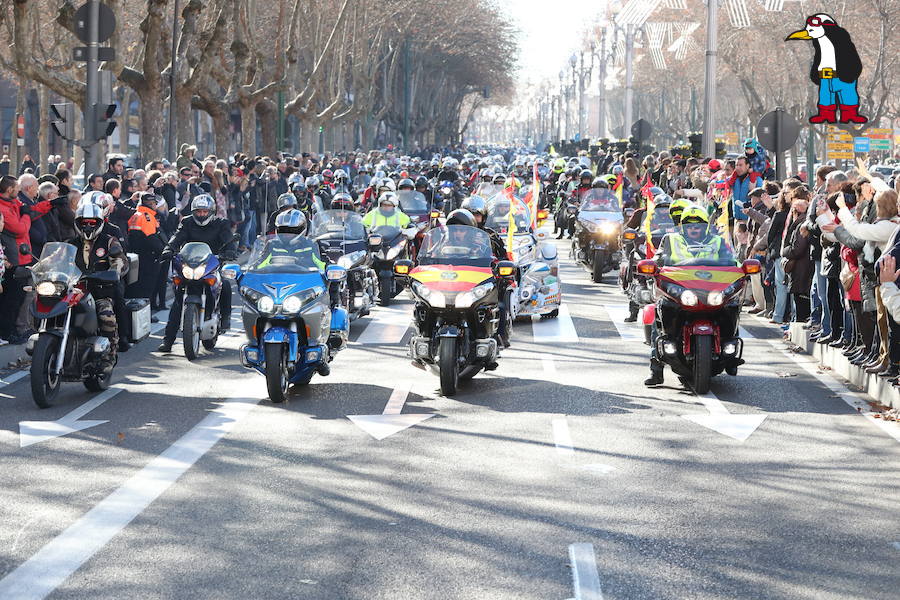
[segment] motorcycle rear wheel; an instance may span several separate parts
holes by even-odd
[[[692,348],[693,354],[693,390],[699,395],[708,393],[710,388],[712,353],[712,339],[709,335],[694,336]]]
[[[454,338],[441,338],[439,344],[439,361],[440,383],[442,395],[449,397],[455,395],[458,386],[459,376],[459,365],[457,357],[457,340]]]
[[[60,344],[59,338],[50,334],[44,334],[39,337],[35,345],[30,370],[30,381],[33,400],[39,408],[49,408],[53,399],[57,394],[60,388],[61,382],[59,375],[51,375],[51,368],[56,362]]]
[[[287,365],[287,355],[283,344],[276,344],[272,343],[265,346],[265,357],[266,379],[267,389],[270,400],[274,403],[280,403],[285,401],[289,384],[289,375]]]
[[[185,356],[190,361],[195,360],[199,354],[200,341],[199,324],[199,309],[196,305],[190,304],[184,305],[183,328],[183,343]]]
[[[603,252],[597,249],[594,253],[592,264],[592,281],[596,283],[601,283],[604,271],[603,270],[605,263],[605,257]]]

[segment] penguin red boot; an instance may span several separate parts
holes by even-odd
[[[813,124],[826,123],[837,123],[837,105],[824,105],[818,104],[818,114],[809,118],[809,122]]]
[[[860,124],[865,123],[869,120],[864,116],[858,114],[858,105],[840,105],[841,115],[841,123],[856,123]]]

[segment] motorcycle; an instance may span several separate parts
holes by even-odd
[[[458,199],[458,194],[455,185],[449,181],[443,181],[440,185],[436,192],[435,205],[444,212],[445,216],[457,208],[459,204]]]
[[[653,316],[658,333],[655,343],[658,360],[670,366],[683,382],[689,382],[697,395],[709,392],[710,378],[724,371],[733,376],[737,374],[737,367],[742,364],[743,342],[738,334],[743,288],[748,276],[760,272],[760,263],[752,259],[746,260],[738,267],[729,248],[728,255],[709,259],[694,259],[660,268],[654,260],[646,259],[637,263],[637,273],[655,280],[656,301]]]
[[[542,231],[536,233],[531,225],[530,213],[523,205],[519,212],[513,214],[515,227],[512,246],[507,248],[511,260],[516,266],[516,286],[509,288],[508,304],[513,318],[539,315],[543,318],[554,318],[558,316],[561,299],[561,286],[559,278],[558,255],[555,244],[545,241],[546,233]],[[510,200],[503,197],[495,198],[490,204],[486,221],[486,226],[506,238],[509,227]],[[538,214],[539,219],[547,219],[547,212],[539,209]]]
[[[346,346],[349,333],[348,311],[340,305],[340,290],[347,278],[347,269],[336,265],[328,265],[322,274],[315,259],[317,255],[314,243],[301,236],[277,234],[257,239],[245,269],[236,264],[225,265],[222,275],[237,282],[242,300],[242,319],[247,341],[240,349],[241,364],[264,375],[269,396],[273,403],[284,402],[290,384],[307,385],[315,373],[326,376],[330,373],[330,363],[336,353]]]
[[[377,275],[379,283],[379,304],[383,306],[389,306],[392,299],[402,291],[402,286],[397,285],[393,276],[393,265],[396,260],[406,259],[410,257],[410,242],[419,232],[418,228],[410,228],[406,230],[391,226],[381,226],[374,229],[370,234],[368,240],[373,256],[373,262],[372,267]]]
[[[181,328],[185,357],[190,361],[195,360],[199,354],[200,344],[209,351],[215,348],[221,329],[220,298],[222,290],[222,280],[219,271],[220,261],[205,242],[191,242],[184,245],[172,261],[173,281],[176,290],[183,290],[184,297]]]
[[[113,368],[108,366],[115,354],[108,338],[100,334],[95,300],[88,290],[89,283],[114,284],[120,279],[115,271],[106,271],[90,274],[83,274],[74,262],[78,251],[76,246],[60,242],[48,242],[44,247],[39,261],[30,268],[36,302],[29,308],[37,324],[38,333],[28,339],[25,350],[31,356],[30,379],[33,401],[41,408],[47,408],[58,393],[62,382],[81,382],[89,391],[98,392],[108,388]],[[149,335],[150,321],[149,306],[144,305],[132,315],[133,332],[119,332],[136,342]]]
[[[411,222],[418,228],[414,239],[413,258],[419,247],[426,231],[430,226],[434,209],[429,203],[425,196],[421,192],[410,190],[402,190],[396,193],[401,211],[411,218]]]
[[[347,269],[347,284],[343,290],[343,304],[348,308],[351,320],[355,320],[368,314],[377,300],[379,281],[371,266],[372,260],[368,240],[362,218],[358,213],[344,210],[327,210],[314,215],[310,228],[310,237],[317,243],[322,256],[331,264],[335,264]]]
[[[411,261],[397,261],[394,266],[394,274],[408,285],[416,304],[414,314],[416,333],[409,342],[409,352],[416,366],[433,371],[439,376],[442,393],[446,396],[456,394],[459,379],[471,379],[481,370],[496,370],[499,351],[497,336],[501,316],[500,295],[504,287],[499,280],[514,281],[515,265],[508,261],[500,261],[494,267],[489,235],[478,228],[459,225],[452,225],[430,230],[426,235],[419,256],[418,266],[414,267]]]
[[[571,255],[591,270],[592,280],[596,283],[601,282],[604,274],[611,270],[617,270],[622,257],[620,242],[620,234],[623,222],[623,217],[618,200],[614,193],[607,189],[590,189],[582,197],[575,224],[575,234],[572,241]]]

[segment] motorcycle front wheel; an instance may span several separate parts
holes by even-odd
[[[439,360],[440,382],[442,395],[447,396],[451,396],[456,393],[459,379],[459,365],[457,357],[457,340],[454,338],[441,338],[439,344]]]
[[[53,375],[51,371],[56,362],[60,344],[60,339],[51,334],[43,334],[38,339],[35,345],[30,370],[30,381],[33,400],[39,408],[49,408],[53,399],[58,393],[61,383],[60,375]]]
[[[605,252],[598,250],[594,252],[592,264],[592,278],[593,282],[598,283],[602,282],[603,273],[606,260]]]
[[[204,348],[208,351],[212,351],[216,346],[219,335],[221,329],[220,325],[217,329],[216,334],[211,338],[207,340],[202,340],[202,344]],[[219,317],[219,323],[221,323],[221,317]]]
[[[712,339],[709,335],[694,336],[692,348],[693,354],[693,387],[695,392],[699,395],[708,393],[710,388],[712,353]]]
[[[265,364],[267,389],[270,400],[274,403],[280,403],[285,401],[289,384],[290,374],[288,369],[286,347],[282,344],[278,344],[272,343],[265,346]]]
[[[193,304],[185,304],[184,308],[183,325],[183,343],[185,356],[190,361],[195,360],[199,354],[200,341],[199,322],[200,318],[198,306]]]
[[[380,278],[379,301],[379,305],[386,307],[390,305],[392,297],[392,280],[387,277]]]

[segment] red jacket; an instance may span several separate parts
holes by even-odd
[[[0,212],[3,216],[5,225],[3,230],[15,236],[17,247],[21,248],[23,244],[30,247],[30,240],[31,216],[22,212],[22,202],[16,198],[11,199],[0,196]],[[46,214],[51,208],[50,202],[46,200],[34,205],[31,210],[41,215]],[[20,250],[18,257],[18,265],[27,265],[38,258],[27,254],[22,254]]]

